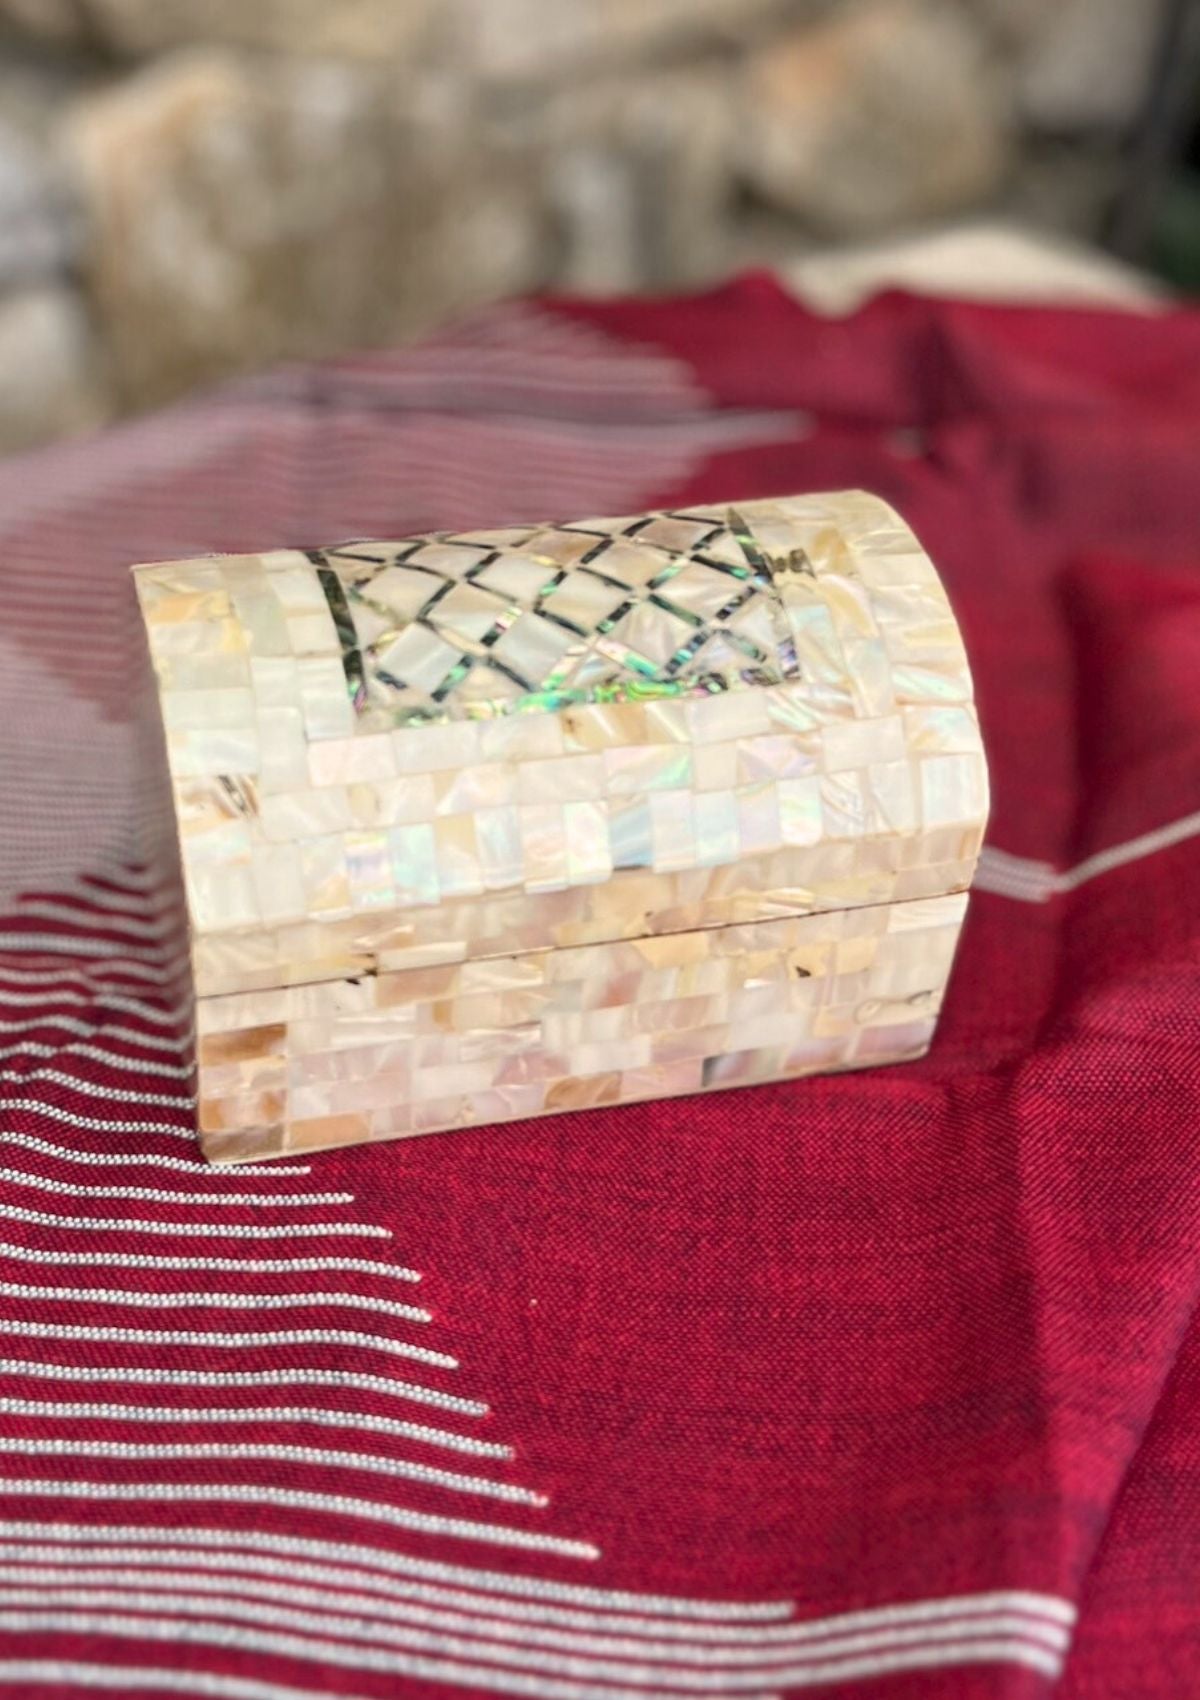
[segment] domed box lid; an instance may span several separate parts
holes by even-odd
[[[134,575],[159,694],[181,856],[196,994],[206,996],[928,897],[967,888],[987,812],[987,781],[964,646],[936,571],[905,523],[877,497],[851,492],[708,506],[633,516],[139,566]]]

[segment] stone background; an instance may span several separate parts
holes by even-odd
[[[29,446],[270,362],[404,339],[479,301],[542,286],[608,291],[698,284],[746,263],[790,263],[801,255],[986,211],[1089,240],[1098,237],[1121,175],[1125,140],[1143,102],[1161,0],[0,0],[0,450]]]

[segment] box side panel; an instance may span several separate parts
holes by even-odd
[[[144,902],[160,954],[162,980],[159,987],[173,1009],[177,1010],[180,1028],[187,1036],[187,1061],[192,1061],[194,1026],[193,976],[190,963],[189,928],[171,776],[169,771],[156,680],[144,635],[134,648],[133,707],[135,772],[132,793],[132,840],[144,891]],[[135,599],[131,590],[127,610],[129,619],[137,621]]]
[[[334,982],[201,999],[197,1009],[202,1142],[211,1161],[235,1162],[591,1107],[673,1096],[920,1056],[930,1043],[965,909],[963,894],[759,923],[400,971]]]

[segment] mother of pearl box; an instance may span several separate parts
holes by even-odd
[[[210,1159],[236,1161],[909,1059],[927,1049],[955,948],[987,810],[987,782],[964,647],[935,569],[903,522],[878,498],[855,492],[184,562],[135,568],[165,741],[194,990],[200,1133]]]

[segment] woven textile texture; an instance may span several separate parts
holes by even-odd
[[[514,1695],[553,1700],[818,1694],[886,1700],[1171,1697],[1200,1691],[1200,1003],[1200,315],[982,308],[887,295],[844,322],[813,318],[765,276],[682,301],[506,305],[414,350],[278,373],[107,435],[0,465],[0,1691],[65,1700],[95,1691],[250,1700]],[[199,1161],[169,967],[136,865],[130,561],[850,487],[870,487],[898,506],[939,565],[965,630],[992,768],[993,818],[941,1027],[929,1057],[902,1067],[357,1148],[264,1169],[213,1172]]]

